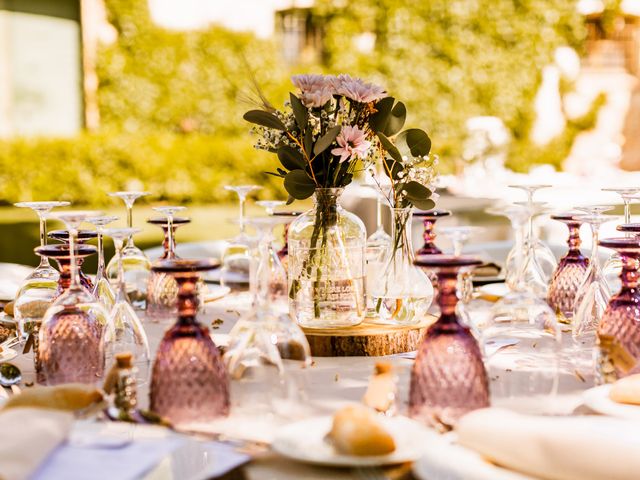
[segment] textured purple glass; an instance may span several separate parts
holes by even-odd
[[[598,368],[602,381],[609,383],[632,373],[638,373],[640,358],[640,293],[638,289],[640,249],[640,237],[605,239],[598,242],[601,246],[619,251],[622,263],[622,270],[620,276],[622,284],[620,292],[611,298],[598,327],[598,337],[599,353]]]
[[[57,263],[59,267],[60,275],[58,281],[58,287],[55,298],[58,297],[68,290],[71,284],[71,262],[69,244],[60,244],[54,245],[52,244],[41,247],[36,247],[35,252],[39,255],[54,259]],[[94,246],[81,244],[76,246],[76,257],[78,268],[80,284],[88,290],[92,292],[93,286],[90,280],[81,272],[80,267],[85,258],[96,253],[98,249]]]
[[[82,256],[78,255],[77,257],[78,271],[81,284],[86,287],[91,291],[95,290],[92,280],[82,271],[82,266],[87,255]],[[90,230],[79,230],[76,239],[76,245],[81,245],[92,239],[97,238],[97,232]],[[68,245],[69,238],[68,231],[64,230],[55,230],[48,233],[48,236],[53,239]]]
[[[172,274],[178,283],[178,319],[174,326],[167,330],[158,348],[152,374],[150,393],[150,409],[168,419],[175,425],[210,420],[229,414],[229,380],[219,352],[206,328],[199,324],[196,317],[198,309],[197,283],[199,276],[197,272],[215,268],[220,264],[206,260],[177,260],[158,261],[151,269],[155,272]]]
[[[547,302],[562,321],[568,322],[572,319],[575,304],[576,294],[587,271],[590,260],[582,254],[580,250],[581,241],[580,236],[580,227],[582,223],[578,218],[570,214],[562,214],[560,215],[552,215],[551,218],[562,222],[567,225],[569,232],[567,244],[569,248],[567,254],[559,261],[550,283],[547,298]]]
[[[640,223],[631,223],[629,224],[625,224],[619,225],[615,228],[619,231],[631,233],[640,234]]]
[[[442,217],[450,215],[451,211],[439,210],[431,210],[427,211],[414,211],[414,217],[419,217],[423,219],[423,227],[424,225],[423,238],[424,242],[421,248],[416,251],[416,256],[423,255],[442,254],[442,251],[435,244],[436,235],[434,231],[434,227],[437,220]]]
[[[458,299],[456,289],[460,268],[479,266],[481,261],[471,258],[446,255],[428,255],[417,258],[415,264],[424,268],[438,269],[440,318],[427,331],[421,343],[412,369],[409,400],[409,415],[432,427],[439,424],[454,425],[461,416],[470,411],[489,406],[489,391],[488,380],[479,346],[468,328],[462,325],[456,311]]]
[[[164,217],[159,218],[151,218],[147,220],[147,223],[160,227],[162,229],[164,236],[162,245],[163,247],[163,255],[158,259],[162,260],[176,258],[175,252],[171,252],[169,249],[169,241],[168,220]],[[172,219],[174,239],[177,228],[178,228],[191,222],[190,218],[182,217],[175,217]]]

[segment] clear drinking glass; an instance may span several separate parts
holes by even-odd
[[[465,257],[436,254],[418,257],[414,264],[422,268],[438,269],[438,282],[440,317],[426,332],[420,345],[412,368],[409,398],[409,415],[429,426],[437,427],[455,425],[460,417],[472,410],[489,406],[489,391],[488,380],[479,346],[471,331],[463,323],[457,313],[458,296],[457,292],[458,278],[461,269],[467,269],[482,264],[479,260]]]
[[[38,364],[41,370],[37,372],[39,382],[51,385],[76,382],[92,384],[99,382],[104,372],[105,356],[104,343],[106,330],[108,323],[107,314],[103,307],[86,288],[81,285],[78,274],[78,268],[75,258],[77,232],[80,224],[91,216],[96,216],[97,212],[77,211],[70,211],[56,214],[56,218],[66,223],[69,234],[69,242],[71,282],[70,286],[48,309],[43,319],[39,332]]]
[[[137,368],[136,379],[139,385],[147,382],[149,377],[150,354],[147,336],[143,325],[129,300],[124,279],[123,253],[125,241],[137,233],[140,229],[122,228],[120,229],[104,229],[104,234],[112,238],[118,260],[118,271],[116,295],[115,302],[109,313],[109,324],[108,335],[105,341],[105,354],[109,364],[113,363],[116,353],[133,353],[134,364]]]
[[[611,207],[585,207],[588,213],[580,217],[583,222],[589,224],[592,232],[592,250],[588,269],[577,291],[575,298],[575,307],[573,321],[573,336],[576,344],[586,350],[590,350],[595,343],[597,328],[608,303],[611,293],[604,278],[598,257],[599,231],[602,224],[612,220],[610,216],[602,215],[602,212],[609,211]]]
[[[147,291],[148,298],[147,303],[146,317],[152,321],[159,321],[176,319],[177,311],[177,303],[178,285],[173,275],[161,272],[157,272],[152,270],[149,279],[149,283]],[[178,258],[175,252],[176,244],[175,236],[177,228],[190,222],[190,219],[182,217],[172,217],[171,228],[169,230],[169,223],[167,218],[158,218],[146,220],[148,223],[160,226],[164,233],[164,238],[163,243],[164,251],[159,260],[173,259]]]
[[[128,295],[131,302],[135,308],[144,309],[146,308],[147,287],[151,264],[149,260],[142,250],[135,246],[132,235],[128,240],[123,252],[123,260],[125,281]],[[147,192],[133,191],[111,192],[110,196],[119,198],[124,201],[127,211],[127,228],[133,228],[133,206],[136,200],[144,196],[151,195]],[[107,265],[107,277],[112,282],[116,281],[118,274],[118,259],[115,255]]]
[[[311,363],[310,349],[304,333],[287,312],[279,311],[271,300],[273,281],[269,249],[275,217],[252,218],[247,221],[258,231],[258,240],[252,259],[251,291],[253,297],[251,310],[242,315],[231,331],[229,345],[223,357],[231,379],[233,409],[252,414],[275,414],[290,418],[297,415],[305,405],[306,369]]]
[[[570,212],[561,214],[552,215],[551,218],[567,225],[569,232],[567,244],[569,248],[565,256],[560,261],[549,286],[547,301],[551,307],[556,313],[561,323],[571,323],[573,316],[577,291],[582,283],[588,270],[589,260],[580,250],[581,241],[580,236],[580,228],[583,222],[576,214]]]
[[[289,253],[288,244],[288,237],[290,224],[299,216],[304,212],[298,211],[279,211],[274,213],[275,216],[288,218],[285,224],[284,222],[283,241],[283,246],[277,253],[284,268],[288,272],[288,257]]]
[[[221,284],[228,286],[233,289],[241,290],[244,289],[249,280],[250,246],[250,239],[246,233],[245,222],[245,209],[247,196],[252,192],[263,187],[255,185],[241,185],[237,186],[224,186],[225,190],[233,191],[238,195],[239,203],[239,213],[238,218],[239,230],[239,234],[235,237],[229,240],[229,243],[223,255],[221,272]]]
[[[117,216],[98,216],[89,218],[88,217],[87,222],[92,224],[96,227],[98,254],[98,265],[95,277],[93,283],[93,288],[92,292],[97,299],[102,303],[107,311],[111,309],[115,302],[115,293],[111,285],[106,276],[106,267],[104,255],[103,237],[104,227],[117,220]]]
[[[366,274],[365,278],[366,286],[366,305],[367,309],[366,316],[369,318],[376,318],[378,314],[375,303],[371,293],[375,287],[375,281],[380,273],[385,269],[384,261],[387,258],[392,247],[392,239],[385,231],[382,219],[382,207],[383,193],[377,185],[366,185],[373,189],[376,193],[376,230],[366,239]]]
[[[167,259],[156,262],[152,268],[156,272],[173,274],[179,286],[177,322],[166,331],[159,345],[153,365],[150,388],[150,409],[155,412],[169,419],[174,426],[182,427],[194,422],[206,422],[229,414],[230,405],[229,380],[218,349],[212,340],[209,330],[198,322],[198,288],[199,272],[210,270],[219,267],[219,262],[210,260]]]
[[[451,226],[447,227],[438,228],[438,233],[448,238],[452,245],[452,252],[453,256],[461,256],[464,248],[473,235],[483,232],[485,228],[472,226]],[[471,300],[473,292],[473,278],[470,269],[463,269],[459,279],[460,283],[458,287],[458,292],[461,301],[458,305],[459,312],[468,322],[468,315],[463,306]]]
[[[614,249],[619,253],[622,264],[621,275],[621,290],[610,299],[597,330],[597,357],[598,379],[599,383],[612,383],[622,377],[632,374],[640,373],[640,292],[638,288],[640,249],[640,236],[604,239],[599,242],[602,247]]]

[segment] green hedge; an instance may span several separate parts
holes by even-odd
[[[273,179],[261,172],[271,167],[272,155],[254,150],[247,137],[222,137],[197,134],[183,135],[163,132],[143,135],[102,131],[97,134],[84,134],[70,139],[22,139],[0,143],[0,203],[31,200],[67,199],[76,203],[99,205],[112,203],[105,193],[126,188],[145,188],[161,199],[170,199],[176,202],[210,202],[233,199],[233,195],[223,189],[224,184],[239,182],[253,182],[266,186],[259,194],[262,198],[286,198],[277,179]]]

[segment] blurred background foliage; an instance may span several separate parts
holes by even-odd
[[[241,118],[255,94],[251,79],[252,75],[275,106],[281,104],[288,94],[290,74],[302,72],[351,73],[385,85],[392,94],[406,102],[409,110],[408,124],[428,130],[444,170],[451,170],[460,157],[467,117],[490,114],[503,118],[513,137],[509,159],[510,166],[521,171],[536,163],[562,164],[578,131],[592,127],[602,99],[596,101],[588,115],[569,123],[563,134],[545,147],[534,147],[528,139],[534,117],[533,103],[543,66],[551,62],[555,48],[565,44],[579,49],[585,34],[583,20],[572,1],[536,0],[431,0],[419,3],[413,0],[317,0],[315,9],[323,30],[322,61],[291,67],[282,61],[276,40],[259,40],[251,34],[234,32],[218,27],[186,32],[169,31],[156,26],[150,19],[147,0],[106,0],[109,19],[119,34],[115,43],[101,48],[98,58],[100,129],[67,139],[17,139],[0,141],[0,198],[5,201],[54,198],[89,204],[112,203],[102,192],[134,187],[150,190],[163,199],[184,203],[208,203],[232,198],[221,187],[235,181],[265,184],[260,196],[285,198],[278,181],[261,173],[272,168],[273,156],[253,149],[247,126]],[[364,51],[356,46],[363,35],[375,38],[372,50]]]

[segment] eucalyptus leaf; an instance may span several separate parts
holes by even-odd
[[[285,125],[274,115],[268,112],[261,110],[250,110],[243,115],[244,120],[259,125],[269,128],[286,131]]]
[[[304,148],[307,155],[309,157],[311,156],[313,144],[313,134],[311,130],[312,129],[307,129],[304,136]]]
[[[290,195],[289,194],[287,201],[286,200],[286,205],[291,205],[295,200],[295,198]]]
[[[325,133],[316,143],[313,150],[314,155],[318,155],[328,148],[334,141],[340,132],[342,126],[335,126]]]
[[[298,150],[293,148],[289,146],[283,146],[278,149],[277,154],[278,158],[283,166],[288,170],[304,169],[306,165],[304,159],[302,155]]]
[[[416,198],[425,198],[425,199],[430,197],[432,192],[428,188],[416,181],[410,181],[404,185],[403,189],[407,194],[409,196]]]
[[[295,119],[298,126],[303,133],[306,129],[308,121],[308,112],[306,108],[302,103],[300,99],[292,93],[290,93],[290,100]]]
[[[392,136],[398,133],[403,127],[405,123],[406,119],[407,111],[405,106],[403,102],[398,102],[392,109],[387,123],[383,131],[384,134],[388,136]]]
[[[387,125],[395,99],[392,97],[385,97],[377,102],[375,105],[377,112],[371,116],[369,120],[369,124],[372,131],[384,131]]]
[[[418,157],[427,157],[431,148],[431,141],[427,133],[419,129],[409,129],[399,133],[396,138],[396,145],[403,155]]]
[[[316,185],[312,178],[302,170],[295,170],[288,172],[284,179],[284,187],[291,197],[300,200],[308,198],[315,192]]]
[[[424,199],[409,197],[407,197],[411,202],[414,206],[422,210],[430,210],[434,208],[435,208],[435,203],[432,199],[428,198]]]
[[[403,162],[402,156],[400,152],[397,148],[389,139],[383,132],[378,132],[376,133],[383,147],[390,156],[395,160],[401,163]]]

